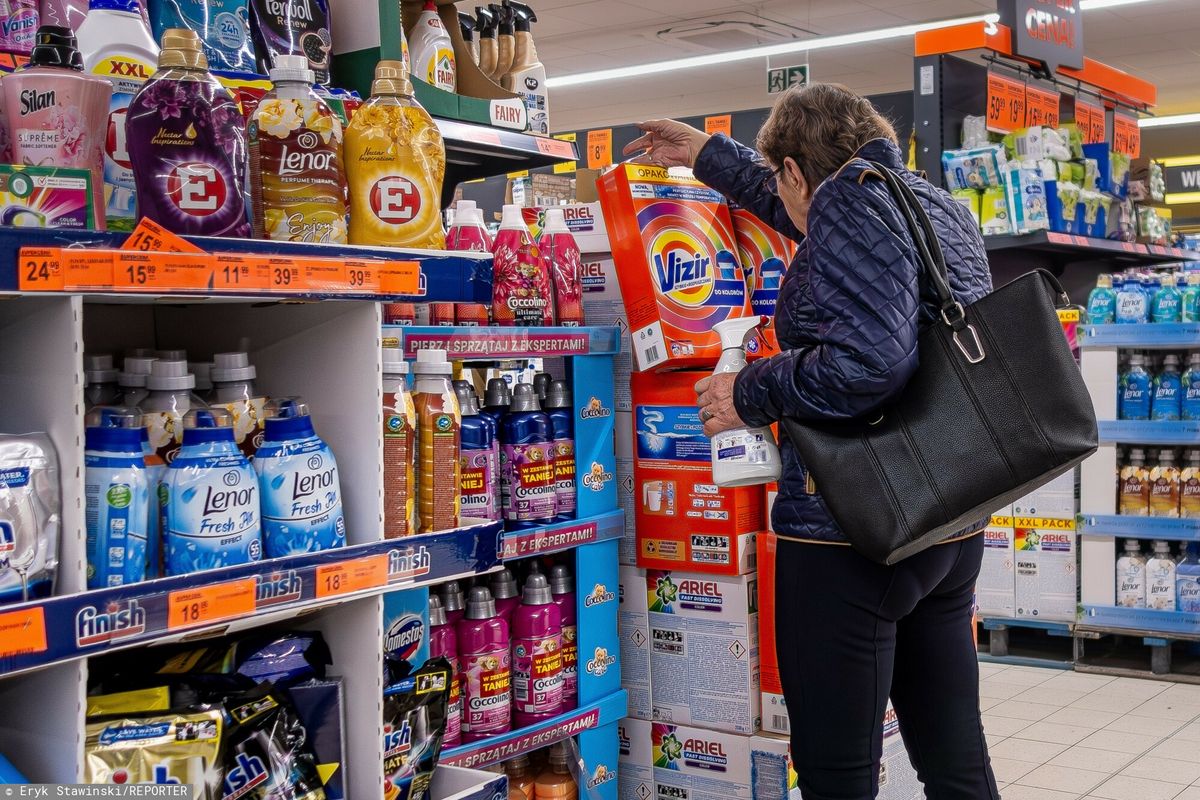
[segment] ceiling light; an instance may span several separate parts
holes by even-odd
[[[1138,125],[1143,128],[1159,127],[1200,123],[1200,113],[1188,113],[1175,115],[1141,118]]]

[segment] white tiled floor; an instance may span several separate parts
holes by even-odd
[[[995,773],[1005,800],[1200,800],[1200,686],[1082,674],[1060,670],[982,663],[981,669],[981,707]]]

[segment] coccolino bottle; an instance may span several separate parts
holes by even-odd
[[[541,411],[534,387],[529,384],[518,384],[514,392],[511,405],[501,424],[501,468],[505,475],[502,503],[505,524],[510,529],[530,528],[550,522],[556,514],[556,497],[552,450],[552,429],[550,419]]]
[[[338,469],[334,455],[326,443],[316,434],[307,405],[297,398],[280,398],[268,402],[263,441],[256,454],[253,464],[261,494],[262,519],[266,556],[272,558],[331,549],[344,546],[346,542],[346,527],[343,513]]]

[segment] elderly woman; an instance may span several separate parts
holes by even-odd
[[[902,389],[918,367],[917,332],[936,317],[933,290],[922,281],[907,225],[885,183],[874,173],[880,167],[895,171],[912,189],[930,217],[945,255],[953,294],[965,306],[991,291],[990,272],[978,227],[967,210],[905,166],[893,128],[867,100],[840,86],[819,84],[792,89],[780,99],[758,135],[757,152],[719,134],[711,136],[672,120],[649,121],[625,152],[647,151],[640,159],[661,166],[691,166],[697,178],[801,244],[779,291],[775,323],[782,353],[753,363],[736,375],[716,375],[696,385],[706,435],[737,427],[770,425],[787,416],[807,420],[854,419],[876,412]],[[890,695],[908,753],[930,799],[955,800],[998,798],[979,712],[978,669],[971,627],[973,593],[984,547],[977,528],[888,567],[866,559],[848,545],[794,447],[782,441],[784,468],[771,520],[779,539],[777,560],[776,643],[792,733],[792,753],[804,800],[869,800],[877,793],[882,718]],[[836,480],[855,482],[850,470]]]

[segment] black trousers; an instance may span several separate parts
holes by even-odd
[[[776,568],[776,641],[784,696],[792,726],[792,752],[803,800],[871,800],[876,796],[882,747],[881,724],[889,694],[895,708],[903,741],[929,800],[996,800],[1000,797],[990,765],[979,709],[978,668],[970,623],[973,592],[983,553],[982,535],[936,546],[891,567],[875,564],[845,546],[779,541]]]

